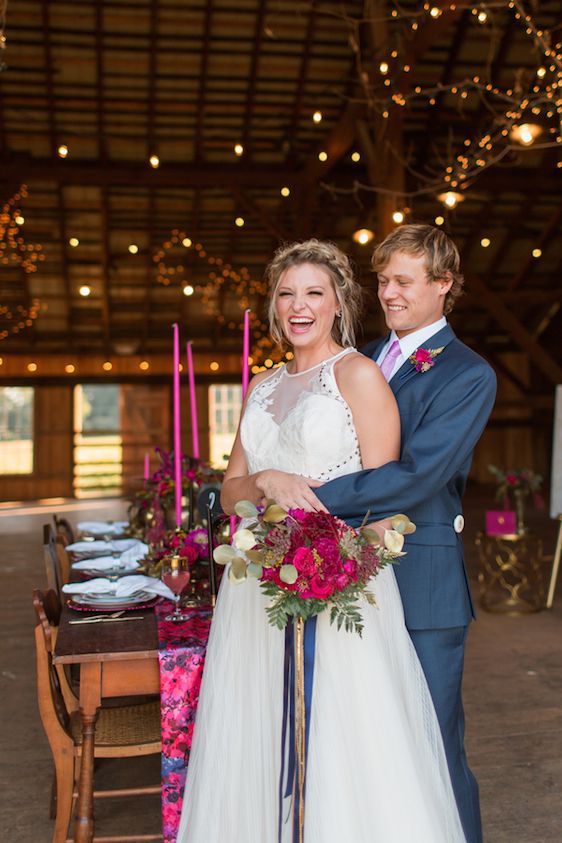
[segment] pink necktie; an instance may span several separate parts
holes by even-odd
[[[397,359],[401,353],[400,345],[398,340],[395,340],[390,347],[380,366],[382,374],[388,382],[391,376]]]

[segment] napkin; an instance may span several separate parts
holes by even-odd
[[[67,583],[61,589],[66,593],[72,595],[106,594],[124,598],[132,596],[142,591],[172,599],[174,598],[173,593],[161,580],[143,575],[129,575],[114,581],[100,577],[81,583]]]
[[[70,552],[83,554],[87,553],[98,554],[117,553],[121,554],[125,551],[142,544],[139,539],[116,539],[110,542],[101,540],[89,541],[81,541],[75,542],[66,546],[66,550]]]
[[[149,546],[145,543],[137,540],[137,544],[124,551],[121,555],[119,561],[119,565],[127,567],[133,565],[138,568],[138,563],[149,553]]]
[[[122,535],[129,526],[129,521],[117,521],[113,522],[101,521],[82,521],[77,524],[78,531],[82,533],[94,535],[109,535]]]
[[[110,556],[100,556],[75,562],[70,566],[75,570],[84,570],[101,571],[115,569],[120,569],[132,571],[139,567],[139,562],[134,559],[125,559],[125,555],[135,551],[135,547],[129,551],[127,551],[118,558]]]

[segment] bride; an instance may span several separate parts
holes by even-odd
[[[330,626],[328,611],[318,615],[314,682],[306,786],[305,843],[465,843],[450,782],[439,727],[422,671],[406,628],[393,568],[385,568],[370,584],[377,605],[362,601],[363,637]],[[269,267],[271,337],[292,347],[295,356],[288,365],[256,375],[249,386],[239,430],[223,484],[222,504],[229,513],[240,498],[260,502],[273,472],[283,491],[277,502],[287,507],[315,508],[310,489],[332,478],[364,468],[375,468],[398,457],[400,436],[398,411],[391,391],[375,363],[352,348],[361,295],[346,256],[333,244],[311,240],[279,249]],[[255,579],[236,586],[224,576],[210,635],[177,843],[292,843],[291,797],[279,804],[282,720],[284,633],[268,624],[265,608],[268,604]]]

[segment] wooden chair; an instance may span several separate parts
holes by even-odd
[[[55,590],[60,596],[63,585],[69,581],[70,575],[70,558],[65,545],[61,538],[55,532],[50,524],[45,524],[43,528],[43,536],[44,556],[46,571],[48,588]]]
[[[55,514],[53,514],[53,520],[55,529],[56,537],[61,539],[64,546],[73,543],[75,539],[74,531],[69,521],[64,518],[60,518]]]
[[[52,662],[56,626],[60,612],[60,602],[54,590],[44,595],[40,590],[33,590],[33,602],[38,621],[35,633],[38,700],[41,719],[54,759],[56,796],[54,802],[55,825],[51,843],[65,843],[72,814],[73,803],[77,796],[82,734],[80,717],[77,706],[69,711],[63,695],[60,678]],[[96,725],[95,758],[121,758],[160,753],[161,749],[160,714],[159,700],[141,705],[101,708]],[[124,796],[160,793],[160,785],[94,792],[94,797]],[[136,838],[112,836],[110,840],[161,840],[161,835],[141,835]]]
[[[47,583],[47,588],[54,591],[60,598],[63,581],[63,577],[59,553],[57,547],[55,532],[50,524],[43,525],[43,543],[44,559]]]

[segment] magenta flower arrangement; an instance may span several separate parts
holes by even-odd
[[[231,564],[229,574],[232,583],[240,583],[250,576],[259,579],[261,589],[272,601],[266,610],[270,624],[282,629],[292,620],[310,618],[329,608],[331,622],[336,622],[339,630],[343,624],[347,631],[362,632],[362,618],[357,601],[362,596],[372,603],[375,597],[368,591],[368,582],[385,566],[403,555],[404,534],[415,531],[415,527],[405,515],[394,516],[392,530],[386,531],[382,542],[376,531],[366,527],[356,530],[334,516],[320,512],[311,513],[296,509],[287,511],[275,503],[270,503],[265,510],[259,510],[250,502],[241,500],[235,509],[239,516],[251,520],[248,527],[240,529],[234,534],[232,545],[221,545],[213,551],[217,564]]]
[[[431,349],[419,348],[408,358],[410,363],[414,365],[416,372],[426,372],[435,365],[435,357],[441,353],[444,349],[444,346],[436,349]]]

